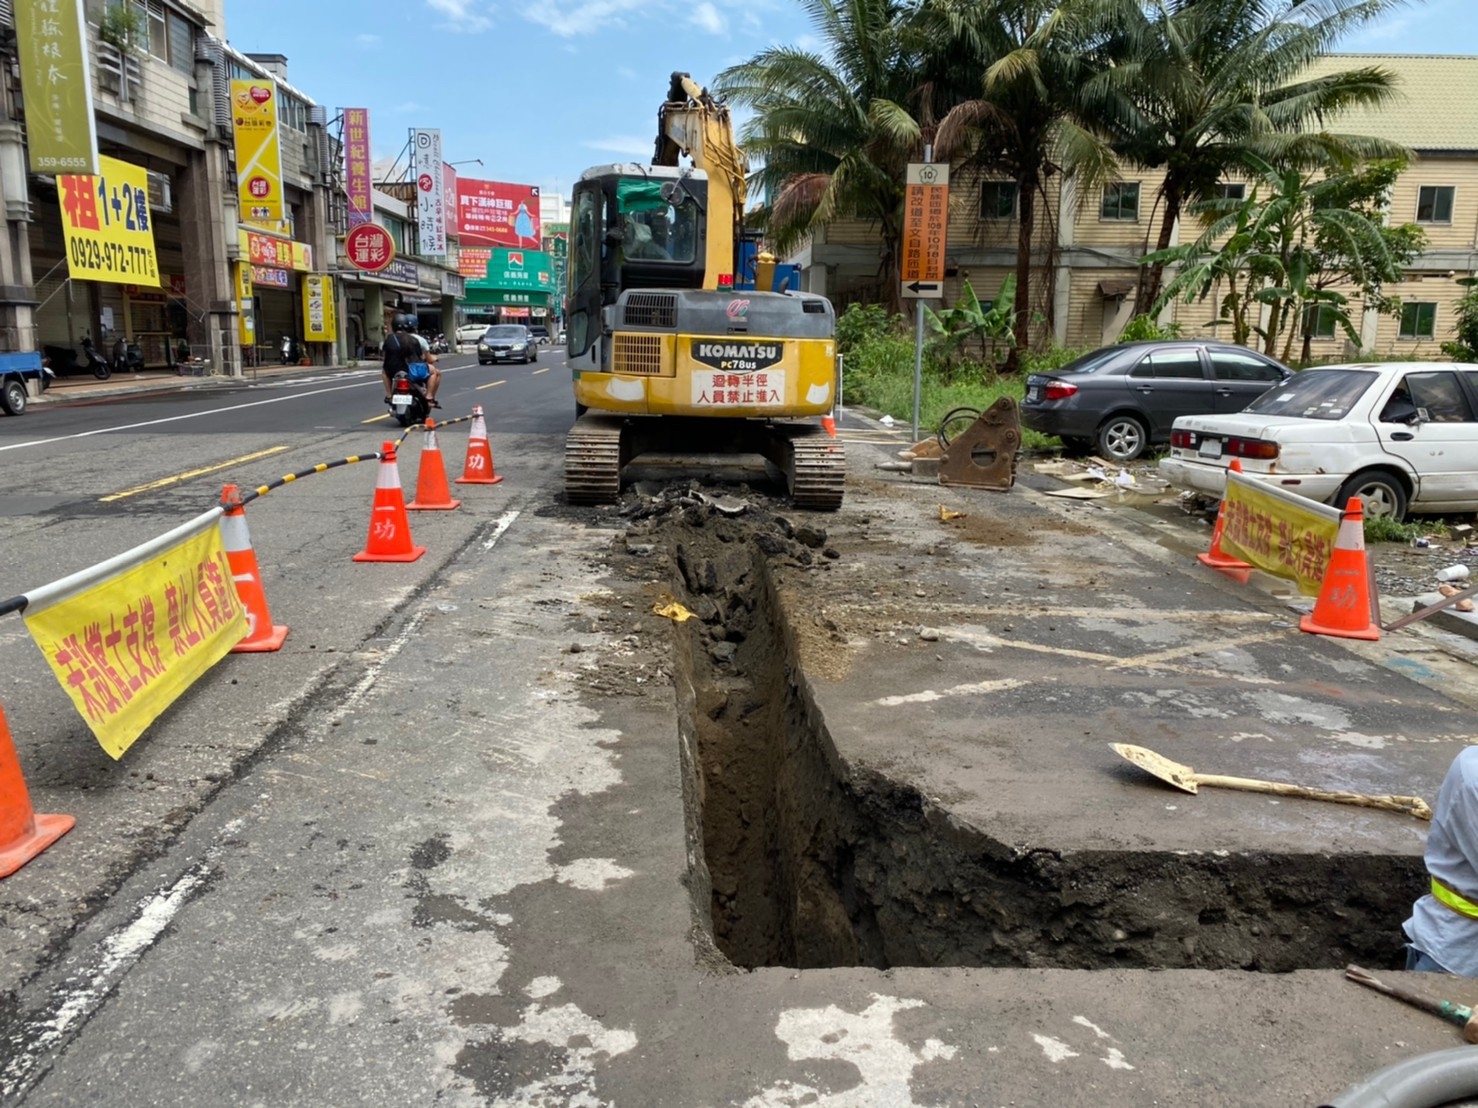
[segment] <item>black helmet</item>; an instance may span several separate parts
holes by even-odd
[[[392,321],[392,327],[395,332],[414,332],[417,328],[417,322],[416,317],[405,314],[397,314]]]

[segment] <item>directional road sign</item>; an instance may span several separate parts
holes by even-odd
[[[901,276],[904,298],[936,298],[941,295],[944,276],[948,210],[948,187],[949,167],[947,163],[910,163],[907,168]]]

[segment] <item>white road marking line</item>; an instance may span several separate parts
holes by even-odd
[[[385,667],[403,650],[425,619],[426,609],[420,609],[413,614],[402,630],[376,660],[368,665],[364,674],[330,718],[330,727],[341,723],[358,702],[371,690]]]
[[[483,548],[486,552],[492,550],[499,538],[505,533],[520,514],[519,510],[514,510],[505,513],[495,521],[491,535],[484,541]]]

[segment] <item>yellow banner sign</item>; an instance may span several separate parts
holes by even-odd
[[[272,79],[234,79],[229,83],[240,210],[243,220],[276,222],[284,219],[282,171],[277,112],[278,90]]]
[[[327,275],[305,274],[302,279],[304,338],[309,341],[331,342],[337,338],[337,328],[333,278]]]
[[[247,624],[218,528],[219,510],[210,511],[169,535],[85,573],[39,590],[24,612],[26,625],[63,687],[105,751],[115,759],[120,758],[150,723],[247,634]]]
[[[57,180],[69,274],[74,279],[160,287],[161,283],[149,208],[147,173],[143,168],[100,155],[100,175],[58,175]]]
[[[243,258],[249,258],[251,264],[301,272],[311,271],[313,267],[313,253],[310,245],[288,239],[238,228],[238,244]]]
[[[255,345],[255,322],[253,308],[253,298],[254,292],[251,267],[247,262],[235,263],[236,277],[239,340],[243,346],[248,347]]]
[[[1341,516],[1339,510],[1271,487],[1244,475],[1229,471],[1224,503],[1224,528],[1220,544],[1225,553],[1241,559],[1270,574],[1291,580],[1304,595],[1317,596],[1337,537]]]
[[[89,55],[83,32],[87,24],[82,0],[17,0],[14,8],[22,87],[25,91],[26,140],[31,171],[42,174],[77,173],[92,175],[99,171]]]

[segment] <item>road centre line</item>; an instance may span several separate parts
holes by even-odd
[[[1243,646],[1288,639],[1288,633],[1285,629],[1246,635],[1235,638],[1185,644],[1168,650],[1140,655],[1132,658],[1121,658],[1114,665],[1114,669],[1134,665],[1156,666],[1168,661],[1173,661],[1195,653],[1217,653]]]
[[[501,385],[506,384],[506,379],[496,381],[483,385],[473,387],[477,390],[483,390],[492,388]]]
[[[235,458],[218,464],[188,471],[100,498],[99,502],[108,503],[146,492],[166,487],[196,477],[219,471],[226,468],[274,455],[290,449],[285,444]]]
[[[2,452],[86,438],[116,432],[123,432],[250,409],[261,406],[298,401],[306,397],[329,394],[362,387],[369,382],[361,381],[353,384],[278,397],[134,423],[96,429],[67,435],[0,446]]]
[[[391,415],[388,413],[384,413],[360,422],[363,424],[370,424],[390,419]]]
[[[535,375],[539,375],[548,372],[551,367],[545,367],[531,372],[531,376]]]

